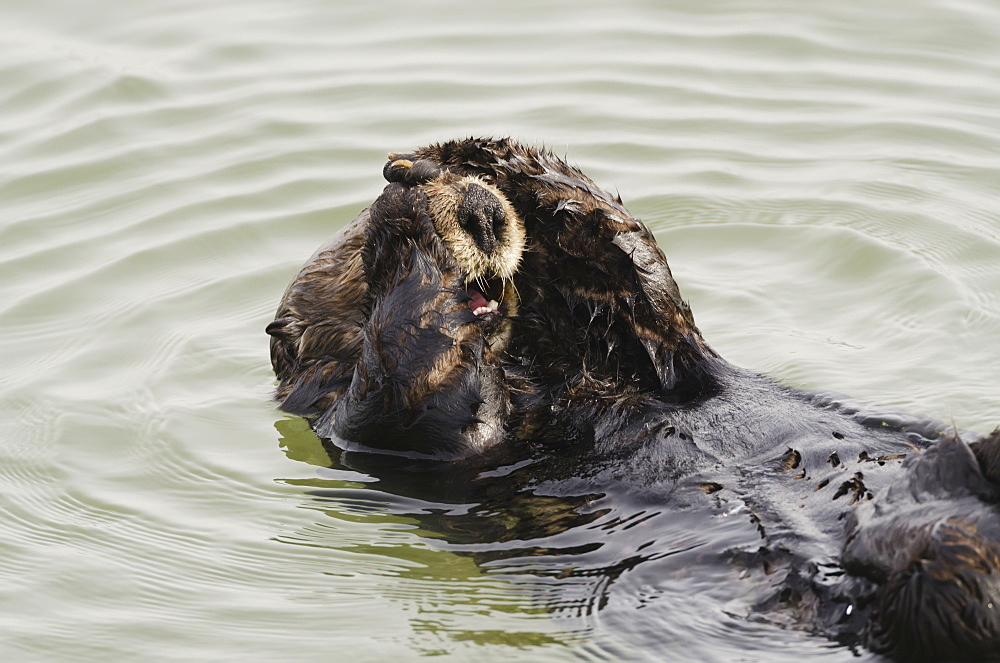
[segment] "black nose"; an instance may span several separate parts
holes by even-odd
[[[503,207],[499,199],[492,193],[486,189],[476,184],[469,184],[466,194],[458,209],[458,220],[460,224],[470,235],[483,252],[489,254],[493,253],[502,239],[505,220]]]

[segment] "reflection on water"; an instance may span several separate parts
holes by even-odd
[[[530,581],[530,574],[547,575],[541,561],[513,573],[529,573],[528,582],[503,572],[502,561],[530,556],[542,560],[574,551],[532,546],[532,542],[593,521],[602,514],[577,512],[588,501],[588,497],[560,499],[523,493],[513,482],[495,481],[475,482],[476,468],[451,468],[442,464],[422,463],[401,467],[398,458],[342,450],[317,438],[302,419],[281,419],[275,425],[281,435],[281,447],[290,458],[324,466],[319,478],[287,481],[303,488],[310,499],[308,508],[321,512],[327,519],[281,539],[288,544],[324,547],[378,557],[386,573],[399,580],[387,593],[398,601],[419,603],[419,614],[411,620],[415,647],[430,655],[436,652],[422,645],[425,635],[464,642],[512,645],[520,648],[547,645],[567,645],[581,636],[572,629],[553,627],[546,617],[551,608],[537,592],[542,586]],[[377,543],[345,537],[336,523],[364,523],[381,534]],[[515,616],[520,626],[498,630],[492,622],[499,612]],[[331,568],[330,573],[351,575],[356,570]]]
[[[390,574],[410,582],[410,590],[395,594],[397,600],[420,603],[419,617],[411,622],[418,647],[421,636],[430,632],[448,641],[515,644],[520,647],[544,644],[586,645],[587,654],[602,659],[645,652],[653,658],[671,651],[702,651],[709,657],[736,655],[748,648],[766,648],[770,660],[785,660],[772,638],[779,636],[788,648],[806,634],[781,630],[792,618],[754,610],[754,606],[774,596],[775,587],[760,568],[734,563],[734,551],[756,551],[761,537],[742,504],[733,502],[697,509],[662,494],[638,495],[625,489],[602,494],[572,492],[572,481],[540,482],[537,477],[552,474],[542,458],[513,459],[508,465],[457,466],[428,461],[401,463],[398,457],[341,449],[332,442],[316,438],[302,419],[278,420],[282,448],[290,458],[322,465],[318,478],[288,482],[308,489],[309,508],[323,513],[325,518],[306,530],[282,537],[285,543],[372,554],[395,562]],[[380,533],[380,542],[354,541],[339,534],[336,522],[366,523]],[[515,617],[518,627],[501,630],[474,628],[500,613]],[[812,643],[817,652],[836,650],[833,643]]]

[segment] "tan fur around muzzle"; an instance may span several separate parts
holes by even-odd
[[[468,281],[497,278],[509,281],[517,271],[525,243],[525,231],[523,222],[504,195],[495,187],[475,176],[462,177],[447,173],[421,186],[428,197],[429,211],[438,232],[461,267],[465,270]],[[497,237],[498,245],[492,253],[488,254],[479,247],[473,237],[459,223],[458,212],[470,185],[478,185],[500,200],[505,220],[501,235]]]

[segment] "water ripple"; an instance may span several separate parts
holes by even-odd
[[[12,1],[0,11],[0,163],[0,328],[0,398],[8,423],[0,453],[4,595],[0,632],[18,660],[288,658],[327,660],[331,649],[360,660],[501,658],[515,660],[661,660],[682,652],[705,661],[744,658],[849,660],[854,654],[813,637],[748,620],[733,577],[685,577],[664,553],[696,554],[701,542],[684,538],[656,509],[608,513],[589,522],[602,545],[581,552],[570,537],[482,544],[461,528],[444,536],[431,525],[465,517],[478,506],[401,498],[362,472],[315,472],[327,453],[303,431],[275,440],[264,328],[287,281],[314,248],[379,194],[384,153],[457,136],[495,133],[547,144],[623,197],[654,229],[708,339],[730,359],[797,384],[841,391],[987,431],[1000,422],[1000,390],[988,355],[1000,333],[999,117],[1000,7],[984,0],[859,3],[807,7],[781,2],[630,2],[598,7],[553,0],[523,8],[437,1],[374,7],[251,0],[238,4],[159,0],[139,5]],[[600,574],[634,554],[657,575],[623,570],[613,583]]]

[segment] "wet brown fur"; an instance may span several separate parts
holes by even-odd
[[[683,401],[711,391],[711,379],[702,368],[716,355],[703,340],[688,305],[683,301],[663,253],[646,226],[628,213],[618,198],[613,198],[579,170],[545,150],[537,150],[506,139],[469,140],[437,144],[419,149],[412,156],[415,163],[432,162],[462,175],[475,175],[493,183],[504,194],[524,220],[529,238],[516,284],[522,301],[514,345],[530,348],[529,354],[546,358],[532,365],[552,399],[605,398],[616,403],[629,393],[652,393],[665,400]]]
[[[969,446],[933,422],[895,423],[779,385],[724,362],[703,339],[650,231],[586,176],[551,153],[504,139],[470,139],[429,146],[391,159],[384,172],[401,189],[387,189],[370,213],[385,230],[388,217],[409,219],[390,233],[347,234],[340,250],[353,257],[360,248],[367,289],[349,285],[344,293],[311,280],[357,278],[356,262],[334,252],[317,268],[306,267],[286,294],[272,332],[272,359],[288,404],[302,384],[324,381],[326,392],[310,406],[326,408],[317,429],[346,403],[361,403],[363,388],[379,389],[400,365],[407,373],[398,380],[404,397],[378,402],[417,410],[432,397],[455,414],[477,397],[488,409],[491,429],[506,428],[508,440],[530,444],[550,434],[556,441],[554,455],[571,446],[582,460],[578,471],[629,481],[641,490],[693,475],[698,495],[743,501],[762,534],[761,554],[784,559],[779,596],[796,596],[800,619],[839,640],[858,636],[873,650],[905,660],[1000,660],[1000,583],[1000,431]],[[490,345],[462,308],[460,267],[447,243],[423,220],[440,194],[428,180],[476,176],[499,191],[525,225],[524,253],[514,280],[520,299],[512,333],[502,352]],[[413,237],[410,265],[430,264],[423,301],[412,303],[419,323],[400,322],[383,302],[415,285],[412,273],[399,273],[400,234]],[[396,435],[404,421],[368,408],[355,417],[358,435]],[[845,568],[838,581],[819,578],[818,565],[836,557]],[[453,340],[457,349],[413,340],[436,329]],[[316,323],[332,330],[328,344],[302,341]],[[361,317],[364,333],[354,338],[345,329]],[[341,384],[347,373],[355,375],[349,389]],[[421,443],[401,434],[398,444]]]
[[[368,289],[364,274],[362,255],[368,210],[365,210],[358,218],[338,233],[308,261],[284,293],[273,322],[268,325],[272,365],[279,382],[275,396],[281,407],[291,413],[304,415],[327,409],[342,395],[353,373],[361,348],[359,332],[369,305]],[[320,397],[310,399],[314,391],[308,385],[330,385]]]
[[[376,402],[364,407],[393,413],[397,434],[426,418],[427,410],[441,394],[453,391],[470,404],[454,419],[472,450],[498,441],[504,435],[500,422],[476,418],[482,399],[476,390],[486,388],[494,420],[510,408],[495,357],[509,338],[510,319],[482,325],[470,311],[465,287],[470,278],[499,276],[508,280],[519,262],[524,238],[523,223],[498,191],[472,177],[458,178],[447,174],[425,186],[434,204],[429,206],[427,193],[419,189],[390,184],[380,198],[311,258],[289,286],[269,327],[272,363],[280,384],[275,395],[284,411],[317,418],[328,433],[343,425],[354,431],[354,423],[337,421],[336,410],[344,403]],[[468,232],[452,218],[467,189],[474,184],[489,192],[504,207],[500,241],[489,255],[453,249],[471,244]],[[516,293],[511,284],[502,295],[506,315],[516,310]],[[456,453],[457,441],[445,444]]]

